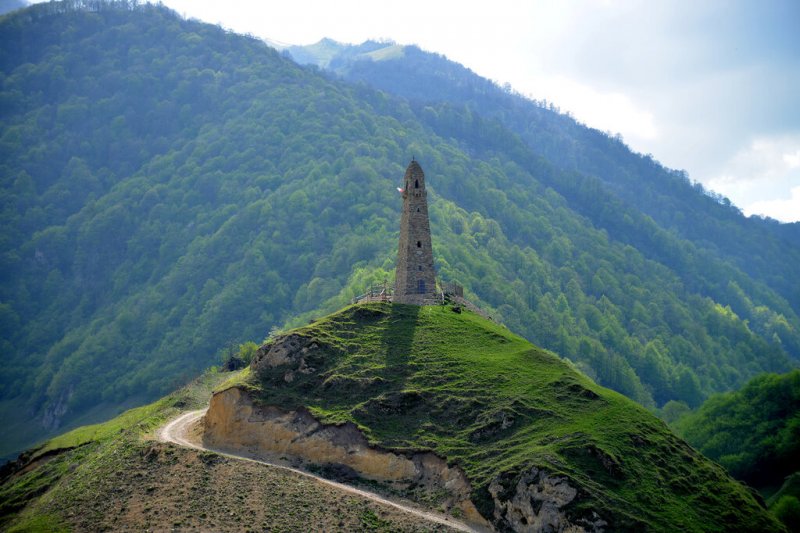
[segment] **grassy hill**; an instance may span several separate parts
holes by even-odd
[[[470,93],[431,106],[300,66],[257,40],[179,16],[161,5],[89,1],[41,3],[0,17],[0,415],[7,429],[0,437],[1,458],[65,429],[98,420],[165,395],[216,361],[229,345],[261,340],[272,327],[301,324],[340,308],[369,285],[393,277],[400,204],[395,189],[410,158],[416,156],[427,174],[435,264],[442,279],[461,282],[470,298],[532,342],[565,356],[597,381],[653,409],[675,399],[696,407],[711,393],[734,389],[759,372],[786,372],[800,354],[800,320],[796,299],[797,240],[775,241],[774,235],[692,187],[674,173],[538,103],[512,99],[528,126],[524,132],[491,109],[469,104]],[[639,181],[645,196],[671,213],[684,212],[690,227],[732,228],[694,238],[668,220],[613,193]],[[378,65],[420,59],[412,49],[363,50]],[[442,63],[420,61],[416,76],[419,87]],[[755,268],[727,255],[733,249],[767,267]],[[490,81],[470,78],[492,100],[497,94]],[[570,145],[577,167],[555,157]],[[606,182],[614,175],[626,181],[615,189]],[[718,235],[749,245],[742,251]]]
[[[126,528],[242,530],[247,528],[418,531],[431,526],[383,507],[320,486],[298,476],[204,452],[182,449],[152,441],[155,429],[179,412],[204,405],[212,389],[242,388],[263,404],[295,409],[302,406],[326,423],[354,422],[374,446],[402,452],[429,450],[464,470],[472,484],[472,501],[499,530],[511,528],[510,513],[492,518],[498,500],[511,500],[520,479],[533,470],[574,490],[574,497],[561,509],[571,523],[580,525],[603,520],[608,531],[783,531],[751,492],[670,432],[663,423],[634,402],[587,379],[568,362],[538,348],[499,325],[467,311],[447,306],[425,307],[378,304],[351,307],[275,338],[256,353],[252,368],[237,374],[213,372],[156,403],[128,412],[108,422],[69,432],[28,453],[15,468],[4,468],[0,488],[0,526],[10,531],[119,529]],[[289,382],[284,378],[298,361],[288,356],[286,365],[269,368],[262,363],[271,346],[291,337],[311,340],[317,347],[303,352],[303,369]]]
[[[304,407],[325,423],[355,423],[374,445],[393,450],[430,450],[463,468],[473,486],[472,499],[482,514],[500,528],[513,527],[507,519],[497,516],[497,486],[504,486],[504,498],[511,499],[519,479],[534,468],[551,476],[565,477],[578,494],[564,509],[573,524],[600,516],[611,530],[688,531],[781,530],[780,525],[767,514],[752,492],[669,431],[665,424],[631,400],[595,384],[566,361],[536,347],[501,326],[472,313],[445,306],[423,307],[372,303],[349,308],[286,334],[297,340],[297,354],[286,356],[276,367],[265,364],[272,344],[264,345],[254,359],[253,370],[237,384],[227,384],[245,389],[261,403],[291,409]]]

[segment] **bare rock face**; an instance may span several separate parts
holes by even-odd
[[[74,386],[70,385],[66,390],[62,391],[58,398],[58,400],[47,407],[43,414],[42,425],[45,429],[50,430],[58,429],[60,427],[63,416],[68,412],[68,403],[74,392]]]
[[[271,369],[283,366],[287,367],[283,375],[283,380],[289,384],[294,380],[296,373],[310,374],[315,372],[314,363],[315,357],[319,357],[320,346],[312,339],[296,334],[292,334],[278,338],[270,344],[266,344],[259,348],[255,355],[250,368],[260,375]]]
[[[582,519],[577,523],[572,523],[565,514],[564,507],[574,500],[578,493],[577,489],[571,486],[565,477],[551,476],[539,468],[534,467],[518,476],[499,476],[492,481],[489,487],[489,492],[494,500],[494,524],[504,530],[519,532],[567,532],[571,533],[588,532],[602,532],[606,522],[594,513],[591,520]]]
[[[329,425],[320,422],[306,410],[288,411],[278,407],[255,405],[247,392],[238,388],[232,388],[214,394],[203,423],[203,443],[210,448],[272,459],[277,457],[290,458],[341,472],[353,472],[362,478],[377,481],[395,489],[438,495],[446,494],[442,503],[447,510],[459,509],[465,519],[484,527],[488,525],[470,500],[471,486],[462,470],[430,452],[402,454],[371,446],[355,424]],[[299,359],[291,354],[299,352],[296,347],[292,353],[280,348],[262,358],[263,364],[290,359],[298,363]]]

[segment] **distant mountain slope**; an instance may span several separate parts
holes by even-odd
[[[793,281],[800,278],[800,223],[783,224],[754,217],[746,218],[726,199],[706,191],[697,183],[693,184],[683,172],[666,169],[648,156],[635,155],[618,139],[580,124],[556,111],[553,103],[534,102],[506,90],[438,54],[422,51],[418,47],[368,41],[360,45],[343,45],[327,39],[315,45],[290,47],[288,51],[301,64],[309,63],[329,69],[349,81],[366,83],[381,90],[407,98],[422,110],[427,106],[462,106],[485,121],[496,120],[519,136],[528,148],[559,168],[599,178],[602,187],[634,209],[651,218],[660,226],[734,263],[749,275],[766,283],[784,295],[796,313],[800,311],[800,285]],[[555,179],[547,184],[571,200],[571,206],[603,228],[614,223],[610,213],[597,211],[594,196],[580,198]],[[419,112],[418,116],[438,133],[446,136],[453,132],[453,125],[434,118],[436,113]],[[613,234],[616,238],[627,239],[631,228]],[[746,314],[746,305],[734,305],[736,312]],[[631,238],[631,244],[638,247],[641,243]]]
[[[407,497],[438,497],[444,509],[463,509],[467,519],[472,508],[458,503],[466,497],[497,531],[742,531],[783,529],[745,487],[670,432],[664,423],[630,400],[592,383],[571,365],[480,316],[446,306],[371,304],[353,306],[272,340],[257,351],[249,374],[216,392],[206,417],[204,439],[243,446],[254,452],[261,447],[292,455],[290,444],[307,437],[294,435],[303,409],[321,421],[310,425],[317,468],[350,468],[379,483],[389,476],[391,487]],[[441,474],[440,487],[426,485],[433,474],[411,479],[410,487],[391,476],[395,470],[403,471],[399,459],[384,459],[389,465],[378,470],[353,435],[356,431],[365,435],[373,449],[398,452],[416,460],[416,452],[431,452],[465,473],[471,485],[465,496],[459,484]],[[272,420],[286,432],[260,430],[262,422]]]
[[[787,371],[800,353],[800,321],[787,292],[746,270],[713,246],[686,239],[618,196],[603,180],[551,162],[500,121],[455,104],[417,105],[365,85],[344,82],[310,68],[303,68],[256,40],[192,21],[156,5],[92,2],[38,4],[0,19],[0,338],[0,415],[6,426],[0,451],[3,456],[63,427],[105,418],[125,406],[152,400],[211,364],[231,343],[262,339],[272,327],[298,323],[339,308],[369,285],[393,276],[400,202],[395,189],[411,156],[416,156],[428,176],[435,262],[442,279],[463,283],[469,297],[515,331],[571,359],[596,380],[650,407],[676,398],[697,406],[709,393],[735,388],[760,371]],[[539,137],[562,142],[545,127]],[[771,257],[771,241],[765,238],[765,257]]]
[[[11,11],[25,7],[29,4],[22,0],[0,0],[0,15],[4,14]]]
[[[797,531],[800,526],[800,369],[782,375],[762,374],[749,381],[739,390],[711,396],[696,411],[684,414],[670,425],[692,445],[708,457],[722,465],[735,477],[758,489],[767,500],[770,512],[782,521],[789,531]]]

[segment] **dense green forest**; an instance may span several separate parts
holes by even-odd
[[[630,153],[618,140],[580,125],[548,107],[510,95],[484,80],[489,94],[509,96],[533,118],[522,132],[487,108],[485,115],[458,98],[426,104],[297,64],[260,41],[182,18],[164,7],[124,2],[76,1],[39,4],[0,18],[0,335],[3,363],[0,373],[0,415],[6,426],[0,456],[30,444],[56,428],[103,416],[121,407],[154,398],[218,360],[218,352],[233,343],[263,339],[273,327],[296,325],[342,306],[369,284],[393,276],[400,202],[395,190],[412,155],[420,161],[428,177],[435,259],[441,279],[463,283],[470,298],[509,328],[571,360],[594,379],[652,408],[676,399],[696,407],[711,393],[735,389],[757,373],[789,371],[800,354],[800,325],[795,280],[800,244],[794,227],[745,217],[649,158]],[[692,217],[684,230],[618,191],[633,188],[635,195]],[[572,166],[552,155],[565,145],[574,146]],[[605,165],[620,181],[618,186],[594,169]],[[732,231],[735,247],[714,236]]]
[[[711,396],[694,412],[685,413],[672,423],[673,428],[690,443],[705,455],[721,464],[735,477],[771,496],[767,501],[770,509],[792,532],[800,528],[800,369],[782,375],[764,374],[755,377],[738,390]]]
[[[707,456],[722,464],[734,476],[756,487],[769,487],[780,486],[786,477],[795,472],[800,472],[800,369],[786,374],[765,374],[755,377],[739,390],[711,396],[696,412],[687,414],[675,422],[674,426],[683,437]]]

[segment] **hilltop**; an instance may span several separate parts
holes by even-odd
[[[530,341],[567,357],[594,380],[653,409],[675,399],[696,407],[710,394],[737,388],[757,373],[789,371],[800,356],[800,299],[797,294],[798,243],[790,226],[748,219],[653,160],[630,152],[619,140],[579,125],[556,110],[505,92],[444,59],[385,44],[368,51],[370,63],[406,80],[404,87],[437,89],[438,96],[384,92],[374,81],[354,83],[313,67],[303,67],[257,40],[181,17],[160,5],[96,1],[40,3],[0,17],[0,235],[0,416],[7,429],[0,438],[0,456],[6,456],[77,425],[107,419],[125,408],[153,401],[216,362],[232,346],[340,309],[369,285],[392,279],[400,208],[396,190],[408,158],[416,155],[427,172],[434,261],[440,279],[462,284],[469,299]],[[457,95],[438,73],[466,86]],[[618,191],[630,190],[648,203],[640,205]],[[497,106],[478,105],[482,93]]]
[[[561,358],[538,348],[499,325],[467,311],[449,306],[412,306],[396,304],[356,305],[274,339],[259,349],[249,371],[216,391],[205,421],[204,441],[217,447],[288,455],[297,450],[308,456],[308,466],[352,478],[361,475],[405,497],[445,507],[458,516],[479,520],[475,510],[499,530],[532,531],[548,527],[627,531],[669,531],[782,530],[750,491],[669,431],[666,425],[633,401],[597,385]],[[418,465],[401,476],[406,461]],[[458,471],[468,479],[467,489],[459,479]],[[425,453],[445,460],[445,468]]]

